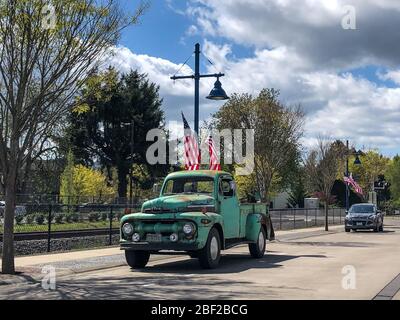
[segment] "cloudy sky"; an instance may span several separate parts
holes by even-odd
[[[394,155],[400,152],[400,0],[157,0],[153,0],[151,7],[139,25],[126,30],[112,62],[122,71],[128,71],[131,67],[147,73],[152,80],[160,85],[167,120],[180,121],[180,110],[184,112],[189,121],[193,121],[193,84],[191,80],[174,82],[169,79],[192,54],[196,42],[201,43],[203,55],[201,67],[203,72],[224,72],[227,76],[221,80],[228,94],[247,92],[256,95],[263,87],[273,87],[281,90],[281,100],[288,105],[301,104],[306,114],[306,135],[303,144],[312,146],[317,136],[329,136],[340,139],[348,139],[359,148],[377,148],[386,155]],[[205,120],[220,107],[221,103],[209,101],[203,98],[201,102],[201,120]],[[213,86],[213,79],[202,80],[200,96],[205,97]],[[193,56],[178,74],[192,74]],[[127,9],[138,1],[122,0]],[[214,63],[209,63],[205,57]]]

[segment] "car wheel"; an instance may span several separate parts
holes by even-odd
[[[216,268],[219,264],[221,253],[221,242],[220,238],[219,233],[216,228],[212,228],[209,233],[208,237],[207,242],[204,248],[198,252],[198,256],[199,262],[201,267],[205,269],[211,269]]]
[[[345,228],[345,232],[350,232],[352,230],[349,228]]]
[[[252,257],[258,259],[262,258],[264,256],[266,247],[266,235],[265,231],[263,227],[261,227],[256,243],[253,243],[249,244],[249,250]]]
[[[151,254],[147,251],[137,251],[125,250],[125,254],[126,260],[129,266],[133,269],[139,269],[144,268],[147,264],[149,260]]]

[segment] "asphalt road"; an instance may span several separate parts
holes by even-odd
[[[400,279],[400,219],[387,221],[384,233],[363,232],[351,233],[337,232],[325,234],[320,232],[289,233],[278,236],[278,240],[268,244],[268,252],[262,260],[250,259],[246,245],[225,252],[221,260],[221,268],[214,270],[200,270],[196,259],[190,259],[185,256],[154,256],[147,268],[141,271],[132,271],[126,266],[66,275],[57,277],[56,290],[44,290],[38,282],[24,282],[17,284],[0,286],[0,299],[213,299],[385,299],[399,299]]]

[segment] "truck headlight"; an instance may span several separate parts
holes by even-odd
[[[189,236],[194,234],[195,232],[195,225],[192,223],[186,223],[183,227],[183,231],[186,236]]]
[[[129,223],[125,223],[122,228],[123,233],[128,236],[133,234],[133,226]]]

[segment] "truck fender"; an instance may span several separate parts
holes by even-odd
[[[256,213],[252,214],[247,215],[246,227],[246,238],[248,241],[252,241],[256,242],[258,238],[259,232],[262,225],[263,217],[263,215]]]

